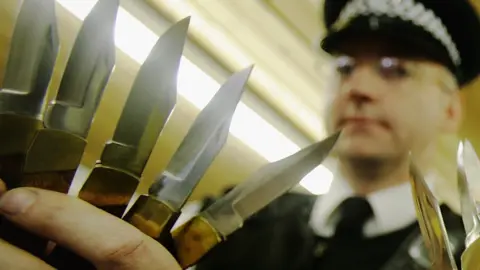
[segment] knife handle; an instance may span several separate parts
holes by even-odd
[[[138,186],[139,179],[132,175],[120,170],[100,164],[97,164],[93,169],[79,192],[78,197],[83,200],[119,218],[123,216],[128,205]]]
[[[177,260],[182,268],[185,269],[194,265],[214,247],[224,241],[224,240],[220,233],[212,226],[209,223],[206,219],[201,216],[196,216],[172,232],[175,246],[175,253]]]
[[[171,252],[175,251],[173,244],[173,239],[171,236],[170,231],[180,215],[180,213],[173,210],[170,206],[163,202],[146,195],[141,195],[123,219],[131,224],[147,235],[155,239]]]
[[[77,170],[69,170],[67,171],[41,172],[35,173],[28,173],[24,174],[21,183],[21,187],[31,187],[53,191],[66,194],[69,189],[75,174]]]
[[[461,269],[466,270],[480,270],[480,239],[478,239],[472,243],[466,248],[461,257]]]
[[[43,257],[46,251],[48,240],[30,232],[3,218],[0,223],[0,237],[7,242],[20,248],[38,257]],[[67,193],[72,179],[76,171],[72,171],[54,172],[50,172],[30,174],[26,174],[18,180],[15,186],[26,187],[32,187],[50,190],[65,193]]]

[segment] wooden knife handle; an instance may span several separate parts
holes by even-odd
[[[200,216],[196,216],[172,232],[175,248],[175,253],[177,260],[182,268],[185,269],[194,265],[214,247],[224,241],[223,237],[212,227],[206,219]]]
[[[119,218],[123,216],[128,205],[138,186],[139,180],[134,176],[113,168],[97,164],[92,170],[88,178],[79,192],[78,197],[79,198],[94,205],[103,210]]]
[[[76,171],[77,170],[69,170],[67,171],[44,172],[25,174],[24,173],[23,178],[21,181],[21,187],[33,187],[53,191],[67,194],[71,184]]]

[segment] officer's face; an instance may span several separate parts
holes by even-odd
[[[343,128],[344,132],[337,145],[337,152],[340,156],[358,158],[399,158],[406,155],[410,150],[417,151],[422,151],[442,132],[455,132],[460,116],[460,103],[453,78],[445,68],[438,64],[418,58],[414,58],[387,43],[369,40],[370,41],[357,41],[349,46],[342,49],[343,54],[336,57],[335,63],[336,73],[338,78],[328,94],[327,117],[327,128],[331,131],[336,129]]]

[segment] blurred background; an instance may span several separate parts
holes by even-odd
[[[159,139],[145,171],[138,191],[143,192],[163,169],[178,146],[198,113],[206,104],[223,82],[233,73],[254,63],[255,67],[250,78],[247,91],[237,109],[231,127],[227,143],[195,191],[191,199],[195,200],[207,196],[220,194],[225,189],[244,180],[262,165],[285,157],[326,135],[323,129],[321,101],[329,81],[327,57],[318,50],[317,42],[324,32],[319,10],[323,4],[321,0],[122,0],[116,27],[117,63],[101,103],[88,139],[89,143],[76,181],[78,185],[98,159],[104,144],[112,135],[136,73],[160,35],[173,23],[191,15],[189,35],[178,77],[178,100],[172,116]],[[50,86],[50,96],[54,96],[70,51],[82,21],[97,0],[57,0],[57,12],[61,50],[53,80]],[[456,142],[459,138],[444,138],[438,144],[438,154],[430,161],[433,165],[435,178],[441,179],[437,187],[447,200],[454,199]],[[480,125],[477,118],[480,114],[480,83],[476,82],[462,90],[466,117],[459,136],[469,138],[476,149],[480,146]],[[0,71],[4,67],[15,20],[21,0],[2,0],[0,15]],[[326,162],[306,177],[295,190],[302,192],[321,194],[328,191],[335,163]],[[475,5],[480,8],[480,1],[475,0]]]

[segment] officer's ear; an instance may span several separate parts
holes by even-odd
[[[451,91],[446,97],[445,102],[443,107],[444,111],[443,131],[447,133],[456,133],[460,127],[463,117],[463,109],[461,96],[457,86],[453,89],[450,87]]]

